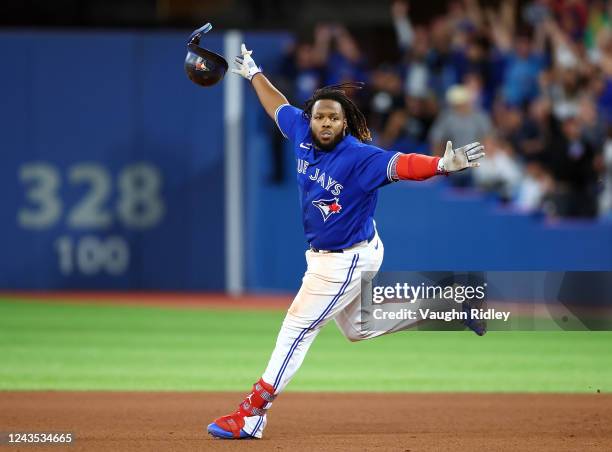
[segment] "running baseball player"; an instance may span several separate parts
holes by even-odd
[[[484,147],[477,142],[455,149],[448,141],[443,158],[414,154],[393,153],[368,144],[371,138],[364,116],[345,92],[356,84],[334,85],[317,90],[302,110],[290,105],[285,97],[269,82],[243,43],[241,50],[242,56],[236,58],[237,69],[231,70],[250,81],[265,111],[276,123],[283,136],[292,142],[297,163],[297,176],[305,236],[311,248],[306,252],[307,268],[301,286],[284,319],[271,358],[262,376],[235,412],[217,419],[207,427],[213,437],[228,439],[261,438],[267,422],[266,412],[300,367],[310,346],[323,326],[333,319],[350,342],[367,339],[387,333],[379,331],[365,331],[361,322],[360,299],[361,271],[378,272],[383,259],[384,249],[373,219],[379,188],[399,180],[422,180],[479,166],[478,160],[484,156]],[[480,336],[486,332],[484,324],[467,321],[467,325]]]

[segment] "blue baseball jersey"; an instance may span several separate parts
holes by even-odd
[[[344,249],[364,240],[370,239],[374,233],[374,213],[377,201],[377,189],[392,182],[392,171],[395,163],[400,154],[387,151],[361,142],[352,135],[348,135],[330,151],[319,150],[314,147],[309,121],[303,116],[303,111],[290,105],[286,104],[279,107],[275,114],[276,123],[284,136],[292,142],[297,163],[297,178],[305,236],[310,245],[316,248],[326,250]]]

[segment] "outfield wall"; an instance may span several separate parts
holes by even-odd
[[[11,289],[222,290],[226,287],[226,210],[228,202],[224,172],[225,137],[223,104],[227,82],[206,90],[191,84],[182,69],[187,31],[171,33],[133,32],[0,32],[0,51],[4,62],[0,77],[0,146],[3,158],[0,167],[0,187],[4,210],[0,227],[4,254],[0,262],[0,289]],[[612,224],[567,222],[545,225],[540,219],[499,210],[498,206],[475,194],[454,194],[441,182],[396,184],[381,191],[377,220],[386,248],[386,270],[612,270]],[[247,291],[293,290],[298,286],[305,266],[303,241],[295,183],[295,166],[289,146],[285,154],[285,178],[281,184],[270,183],[272,121],[268,119],[245,81],[241,129],[235,131],[242,139],[243,174],[231,176],[243,181],[239,210],[245,215],[239,232],[243,238],[244,286]],[[273,72],[288,35],[247,33],[243,36],[266,71]],[[213,32],[203,40],[210,49],[224,53],[224,35]]]
[[[0,286],[22,288],[197,289],[221,290],[224,286],[223,263],[224,213],[223,180],[222,89],[201,90],[189,82],[182,69],[185,52],[185,34],[172,34],[113,32],[63,32],[43,33],[7,32],[0,34],[0,53],[4,61],[0,77],[0,111],[2,160],[0,186],[5,211],[2,222],[3,258],[0,264]],[[211,48],[220,52],[223,37],[214,34],[208,41]]]

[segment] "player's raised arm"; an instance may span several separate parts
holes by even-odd
[[[235,58],[235,63],[238,68],[231,71],[242,76],[251,82],[263,107],[271,118],[275,120],[275,113],[279,106],[289,103],[285,96],[269,81],[261,71],[261,67],[258,67],[251,56],[253,50],[247,50],[246,45],[242,43],[241,50],[241,56]]]

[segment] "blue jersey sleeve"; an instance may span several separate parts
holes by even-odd
[[[383,186],[395,181],[393,177],[395,173],[395,164],[401,153],[388,151],[382,149],[371,145],[363,145],[354,150],[357,161],[355,167],[355,173],[359,186],[366,192],[371,192]]]
[[[283,104],[278,107],[275,113],[275,121],[279,129],[284,137],[294,142],[296,134],[307,122],[303,115],[303,111],[288,104]]]

